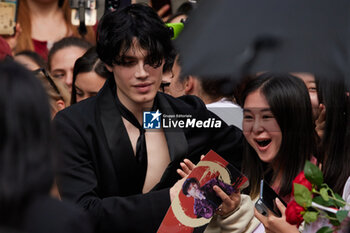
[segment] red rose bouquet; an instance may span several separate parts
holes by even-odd
[[[327,184],[323,183],[323,175],[320,169],[309,161],[307,161],[303,171],[293,180],[293,193],[295,201],[291,201],[288,205],[286,211],[286,220],[291,224],[299,226],[304,220],[306,224],[314,222],[319,218],[327,218],[330,226],[322,226],[316,233],[329,233],[338,231],[342,227],[342,223],[348,215],[348,211],[341,208],[348,204],[338,194],[333,192],[333,191]]]

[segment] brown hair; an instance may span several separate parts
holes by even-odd
[[[18,22],[20,23],[22,31],[18,38],[17,45],[14,51],[17,53],[23,50],[29,50],[34,51],[34,47],[31,35],[32,33],[30,12],[27,0],[21,0],[19,5],[18,14]],[[71,24],[71,10],[69,6],[69,0],[63,0],[62,11],[63,9],[64,18],[68,30],[66,36],[70,36],[81,37],[78,32],[78,27]],[[87,34],[82,38],[95,45],[95,33],[92,26],[87,26]]]
[[[48,94],[50,107],[54,112],[56,112],[60,109],[57,109],[56,101],[61,100],[63,100],[65,104],[65,107],[68,107],[70,104],[70,95],[69,91],[63,83],[58,80],[53,79],[49,73],[45,70],[44,69],[40,69],[36,71],[36,76],[41,82],[45,89],[47,94]]]

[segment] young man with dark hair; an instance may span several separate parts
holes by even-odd
[[[99,23],[97,43],[97,51],[101,60],[106,63],[108,70],[113,73],[113,78],[108,79],[98,95],[81,102],[59,113],[54,120],[63,151],[63,163],[59,173],[58,186],[63,199],[73,201],[93,214],[99,225],[99,232],[156,232],[170,205],[171,198],[177,195],[182,183],[175,183],[181,178],[176,172],[184,158],[188,158],[196,164],[202,155],[213,149],[236,166],[240,167],[242,134],[238,129],[229,127],[224,123],[217,129],[200,128],[145,130],[142,126],[143,111],[158,110],[164,115],[190,115],[195,119],[221,121],[215,115],[208,111],[198,98],[190,96],[177,99],[162,93],[157,92],[161,82],[164,63],[171,56],[172,48],[169,31],[151,7],[135,4],[104,16]]]

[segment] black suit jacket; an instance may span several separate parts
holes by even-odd
[[[142,187],[139,180],[136,161],[128,135],[119,112],[116,106],[114,95],[115,81],[109,78],[97,96],[88,99],[72,106],[58,113],[54,121],[61,148],[63,152],[63,158],[58,180],[58,187],[63,198],[73,201],[93,214],[98,220],[100,232],[155,232],[159,226],[166,212],[170,205],[169,188],[180,178],[176,172],[180,162],[185,158],[189,158],[195,163],[199,161],[201,155],[212,149],[239,168],[240,168],[242,150],[242,132],[233,126],[229,127],[224,123],[221,129],[210,130],[206,129],[165,130],[165,134],[168,145],[171,162],[158,183],[150,193],[142,194]],[[187,96],[177,99],[162,93],[158,93],[156,99],[162,114],[189,114],[198,119],[218,118],[214,114],[208,111],[201,100],[193,96]]]

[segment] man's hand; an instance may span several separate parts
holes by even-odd
[[[181,169],[177,169],[177,173],[183,178],[188,176],[192,170],[197,166],[195,165],[188,159],[184,159],[184,161],[180,163]],[[201,160],[206,156],[202,155],[201,158]]]
[[[170,188],[170,194],[169,192],[171,201],[172,202],[177,195],[178,195],[182,188],[183,184],[186,179],[186,177],[185,177],[179,180],[174,184],[172,188]]]

